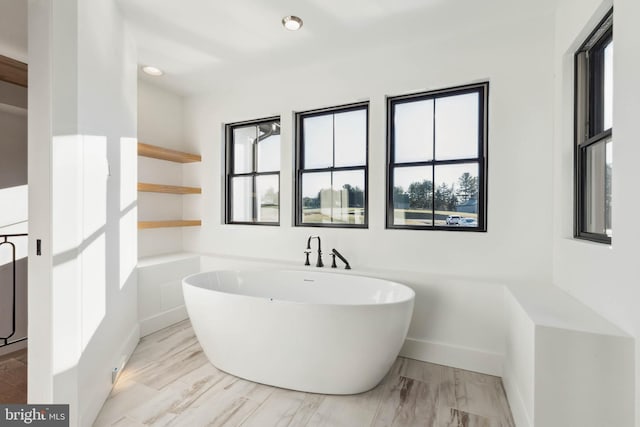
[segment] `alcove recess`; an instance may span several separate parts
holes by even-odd
[[[199,155],[168,149],[144,143],[138,143],[138,155],[145,157],[174,162],[179,163],[192,163],[201,161],[201,156]],[[190,187],[150,183],[138,182],[138,192],[148,192],[185,195],[186,194],[201,194],[201,187]],[[138,221],[138,229],[196,226],[201,226],[201,220],[184,220],[168,219],[170,220],[152,221]]]

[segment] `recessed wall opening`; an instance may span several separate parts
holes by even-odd
[[[0,56],[0,403],[27,403],[27,307],[28,219],[27,150],[27,64],[4,56]]]

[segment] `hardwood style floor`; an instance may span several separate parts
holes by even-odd
[[[500,378],[399,357],[390,372],[376,388],[363,394],[347,396],[322,395],[292,391],[250,382],[222,372],[210,364],[203,353],[189,322],[185,321],[150,335],[142,339],[101,411],[94,426],[163,426],[194,427],[209,426],[276,427],[318,426],[335,427],[407,427],[411,426],[432,427],[515,427]]]
[[[27,403],[27,350],[23,349],[6,355],[0,356],[0,403],[6,404],[10,403],[17,404],[22,404]]]

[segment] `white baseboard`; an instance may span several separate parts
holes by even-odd
[[[511,377],[506,371],[503,377],[503,383],[514,421],[516,426],[521,427],[533,427],[533,423],[528,414],[521,394],[516,384],[511,381]]]
[[[140,336],[143,337],[172,325],[188,318],[188,316],[185,305],[181,305],[172,309],[141,320],[140,321]]]
[[[124,342],[121,348],[121,353],[119,354],[125,355],[124,365],[120,368],[122,369],[128,362],[131,356],[135,350],[140,340],[141,334],[141,330],[139,325],[137,325]]]
[[[502,376],[503,355],[484,351],[476,349],[426,341],[412,338],[407,338],[400,352],[401,356],[428,362],[491,375]]]
[[[140,327],[136,324],[130,333],[123,342],[118,351],[114,352],[110,366],[105,367],[105,374],[110,376],[111,370],[115,367],[123,369],[137,346],[140,339]],[[110,387],[100,387],[100,390],[95,390],[91,397],[86,398],[88,402],[84,411],[79,416],[79,425],[92,425],[97,417],[112,389],[112,383]]]

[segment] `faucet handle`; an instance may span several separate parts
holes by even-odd
[[[351,268],[347,260],[334,248],[335,249],[332,249],[331,255],[333,255],[334,262],[335,264],[335,257],[337,256],[341,261],[345,263],[345,269],[350,270]]]
[[[309,256],[311,252],[311,250],[305,250],[304,253],[306,256],[305,262],[304,264],[305,266],[309,266],[310,265]]]
[[[336,259],[335,261],[336,255],[334,253],[330,253],[330,254],[332,257],[332,261],[331,268],[337,268]]]

